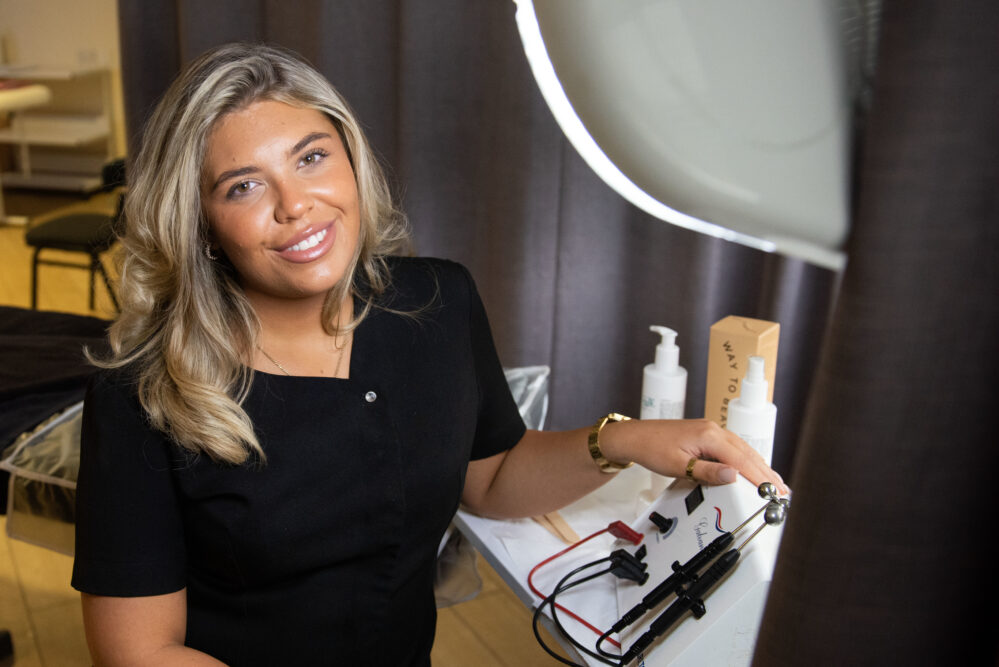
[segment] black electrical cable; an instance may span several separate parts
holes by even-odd
[[[601,646],[603,642],[609,639],[610,635],[616,632],[613,628],[603,633],[597,640],[595,644],[595,650],[602,656],[610,658],[619,658],[619,656],[604,650]]]
[[[540,646],[552,657],[561,663],[577,667],[585,667],[562,657],[553,651],[544,641],[540,634],[538,624],[545,605],[552,605],[552,616],[558,630],[575,646],[595,658],[611,665],[617,665],[617,662],[610,662],[598,655],[594,654],[584,647],[568,634],[557,620],[554,602],[556,595],[573,587],[609,573],[612,568],[608,568],[587,576],[577,581],[566,583],[572,577],[585,570],[610,561],[611,557],[606,557],[582,565],[569,572],[560,580],[550,595],[544,598],[535,610],[532,619],[532,628],[536,639]]]
[[[552,606],[553,620],[555,611],[554,598],[558,593],[602,575],[610,571],[610,567],[604,570],[567,585],[565,581],[584,570],[609,561],[611,557],[607,557],[588,563],[576,568],[567,574],[560,580],[551,594],[543,599],[535,611],[532,618],[532,627],[536,639],[541,647],[551,656],[560,662],[578,667],[583,667],[560,656],[547,646],[539,632],[538,625],[545,604]],[[574,645],[578,645],[559,624],[559,629]]]
[[[558,617],[556,607],[552,604],[552,620],[557,630],[574,646],[579,650],[595,659],[610,665],[617,665],[619,656],[615,655],[609,656],[615,660],[610,661],[584,646],[579,642],[569,633],[565,629]],[[552,596],[563,592],[573,587],[609,573],[611,572],[613,568],[608,568],[604,570],[588,576],[564,586],[557,587]]]
[[[554,600],[554,596],[572,587],[608,573],[613,574],[620,578],[626,578],[643,585],[649,576],[645,571],[646,564],[641,562],[647,552],[646,548],[642,546],[632,555],[622,549],[615,550],[609,557],[594,562],[610,561],[611,566],[601,572],[570,584],[565,584],[573,572],[561,579],[550,597]],[[552,620],[557,630],[571,643],[579,650],[595,659],[608,664],[617,665],[618,655],[605,652],[596,647],[597,654],[578,642],[564,627],[559,619],[557,610],[559,606],[552,601],[551,606]],[[614,663],[603,660],[602,656],[613,659]],[[601,638],[606,639],[608,633],[604,633]]]

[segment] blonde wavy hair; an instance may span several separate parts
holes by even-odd
[[[348,103],[323,76],[293,52],[273,46],[236,43],[214,48],[191,63],[172,84],[149,119],[129,173],[129,189],[124,210],[120,284],[122,311],[110,329],[111,357],[97,362],[99,366],[134,368],[139,399],[152,426],[167,433],[177,444],[193,453],[204,453],[219,461],[238,465],[254,455],[262,463],[266,458],[242,404],[254,376],[249,364],[261,327],[227,260],[210,261],[204,251],[209,234],[201,197],[202,170],[209,134],[221,117],[263,99],[321,111],[333,122],[347,148],[357,183],[361,221],[357,251],[343,278],[328,294],[321,312],[324,326],[329,334],[337,334],[338,306],[350,295],[364,304],[340,332],[357,327],[391,280],[384,257],[409,251],[410,236],[406,219],[393,203],[384,175]]]

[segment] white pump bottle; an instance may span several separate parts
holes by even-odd
[[[644,367],[640,419],[682,419],[684,415],[687,375],[687,371],[679,365],[679,349],[675,342],[677,332],[664,326],[651,325],[650,330],[661,335],[661,341],[656,348],[654,363]]]
[[[739,436],[760,453],[768,464],[772,464],[773,445],[777,412],[776,406],[767,399],[769,385],[764,374],[764,357],[749,356],[746,377],[741,382],[739,397],[730,401],[727,410],[726,428]]]

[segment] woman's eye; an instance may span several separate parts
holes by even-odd
[[[301,160],[303,164],[308,165],[315,164],[319,162],[328,155],[327,151],[320,149],[314,149],[303,156]]]
[[[237,198],[250,192],[254,187],[254,183],[250,181],[242,181],[231,186],[227,193],[227,198]]]

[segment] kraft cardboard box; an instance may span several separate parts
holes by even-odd
[[[764,369],[768,385],[768,400],[772,403],[780,328],[779,323],[737,316],[727,316],[710,327],[710,331],[707,372],[706,377],[705,418],[717,422],[721,427],[726,427],[728,402],[739,396],[740,384],[745,375],[749,356],[762,356],[765,360]]]

